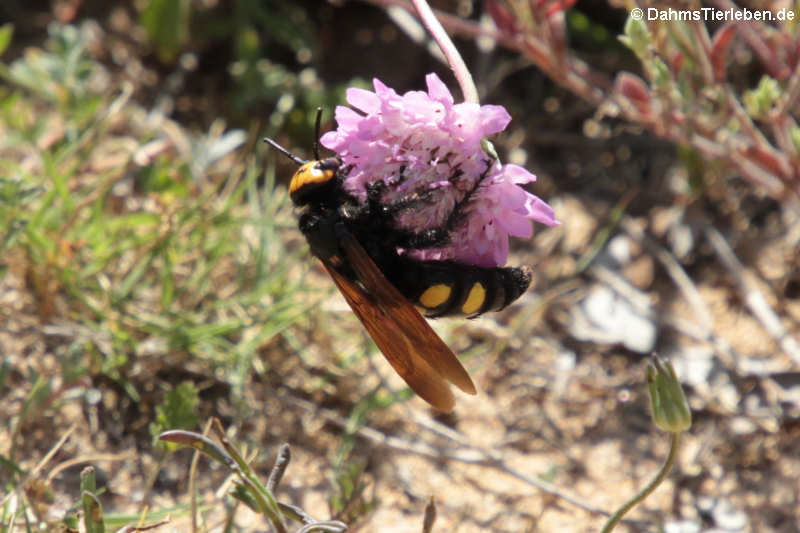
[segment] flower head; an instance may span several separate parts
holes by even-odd
[[[382,181],[385,186],[382,201],[388,203],[411,199],[414,207],[401,211],[395,222],[399,228],[417,231],[444,226],[457,206],[463,213],[460,223],[453,229],[448,245],[440,248],[410,251],[418,259],[449,259],[482,266],[503,266],[508,256],[508,236],[531,237],[533,220],[552,226],[557,224],[553,211],[546,203],[519,186],[536,180],[534,176],[520,166],[496,164],[481,148],[483,137],[502,131],[511,120],[507,111],[501,106],[455,103],[452,94],[435,74],[426,75],[428,92],[412,91],[400,95],[377,79],[373,80],[374,92],[353,88],[347,90],[347,101],[355,110],[341,105],[335,110],[338,129],[321,136],[322,145],[338,153],[347,174],[343,186],[352,194],[365,202],[367,185]]]
[[[667,361],[663,360],[655,355],[647,366],[646,374],[651,403],[652,417],[655,424],[664,431],[679,432],[688,430],[691,425],[691,411],[683,390],[673,366]]]

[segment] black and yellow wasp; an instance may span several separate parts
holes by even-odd
[[[394,223],[398,210],[409,209],[424,198],[404,199],[388,204],[382,202],[382,182],[368,187],[366,202],[361,202],[346,191],[343,185],[347,170],[338,157],[319,159],[318,140],[314,142],[314,161],[303,161],[267,137],[266,142],[301,166],[290,180],[289,191],[292,202],[301,209],[299,228],[308,241],[312,254],[318,257],[352,309],[395,370],[417,394],[441,411],[452,412],[455,401],[447,380],[468,394],[476,394],[476,389],[469,375],[454,354],[433,330],[419,312],[431,317],[454,315],[476,316],[488,311],[500,310],[519,297],[530,286],[531,274],[528,268],[486,268],[449,261],[421,261],[398,253],[397,249],[410,250],[437,247],[447,244],[451,229],[463,216],[457,211],[450,216],[446,227],[418,232],[397,228]],[[316,133],[319,138],[320,115],[318,111]],[[464,208],[463,202],[455,208],[459,211]]]

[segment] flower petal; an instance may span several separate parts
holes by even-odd
[[[435,73],[429,73],[425,79],[428,90],[428,94],[432,100],[443,103],[446,107],[450,107],[453,105],[454,101],[452,94],[447,87]]]

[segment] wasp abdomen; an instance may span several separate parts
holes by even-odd
[[[500,310],[515,300],[527,290],[531,280],[531,271],[527,268],[485,268],[446,261],[419,261],[403,258],[391,266],[382,267],[388,278],[425,316],[432,317],[458,315],[474,317],[486,312]]]

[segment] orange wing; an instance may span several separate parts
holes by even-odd
[[[466,393],[477,394],[471,378],[453,353],[407,299],[391,284],[353,236],[346,233],[341,240],[347,259],[366,291],[357,284],[336,271],[334,266],[322,262],[352,309],[395,370],[417,394],[439,410],[450,412],[454,405],[454,396],[445,380],[450,381]]]

